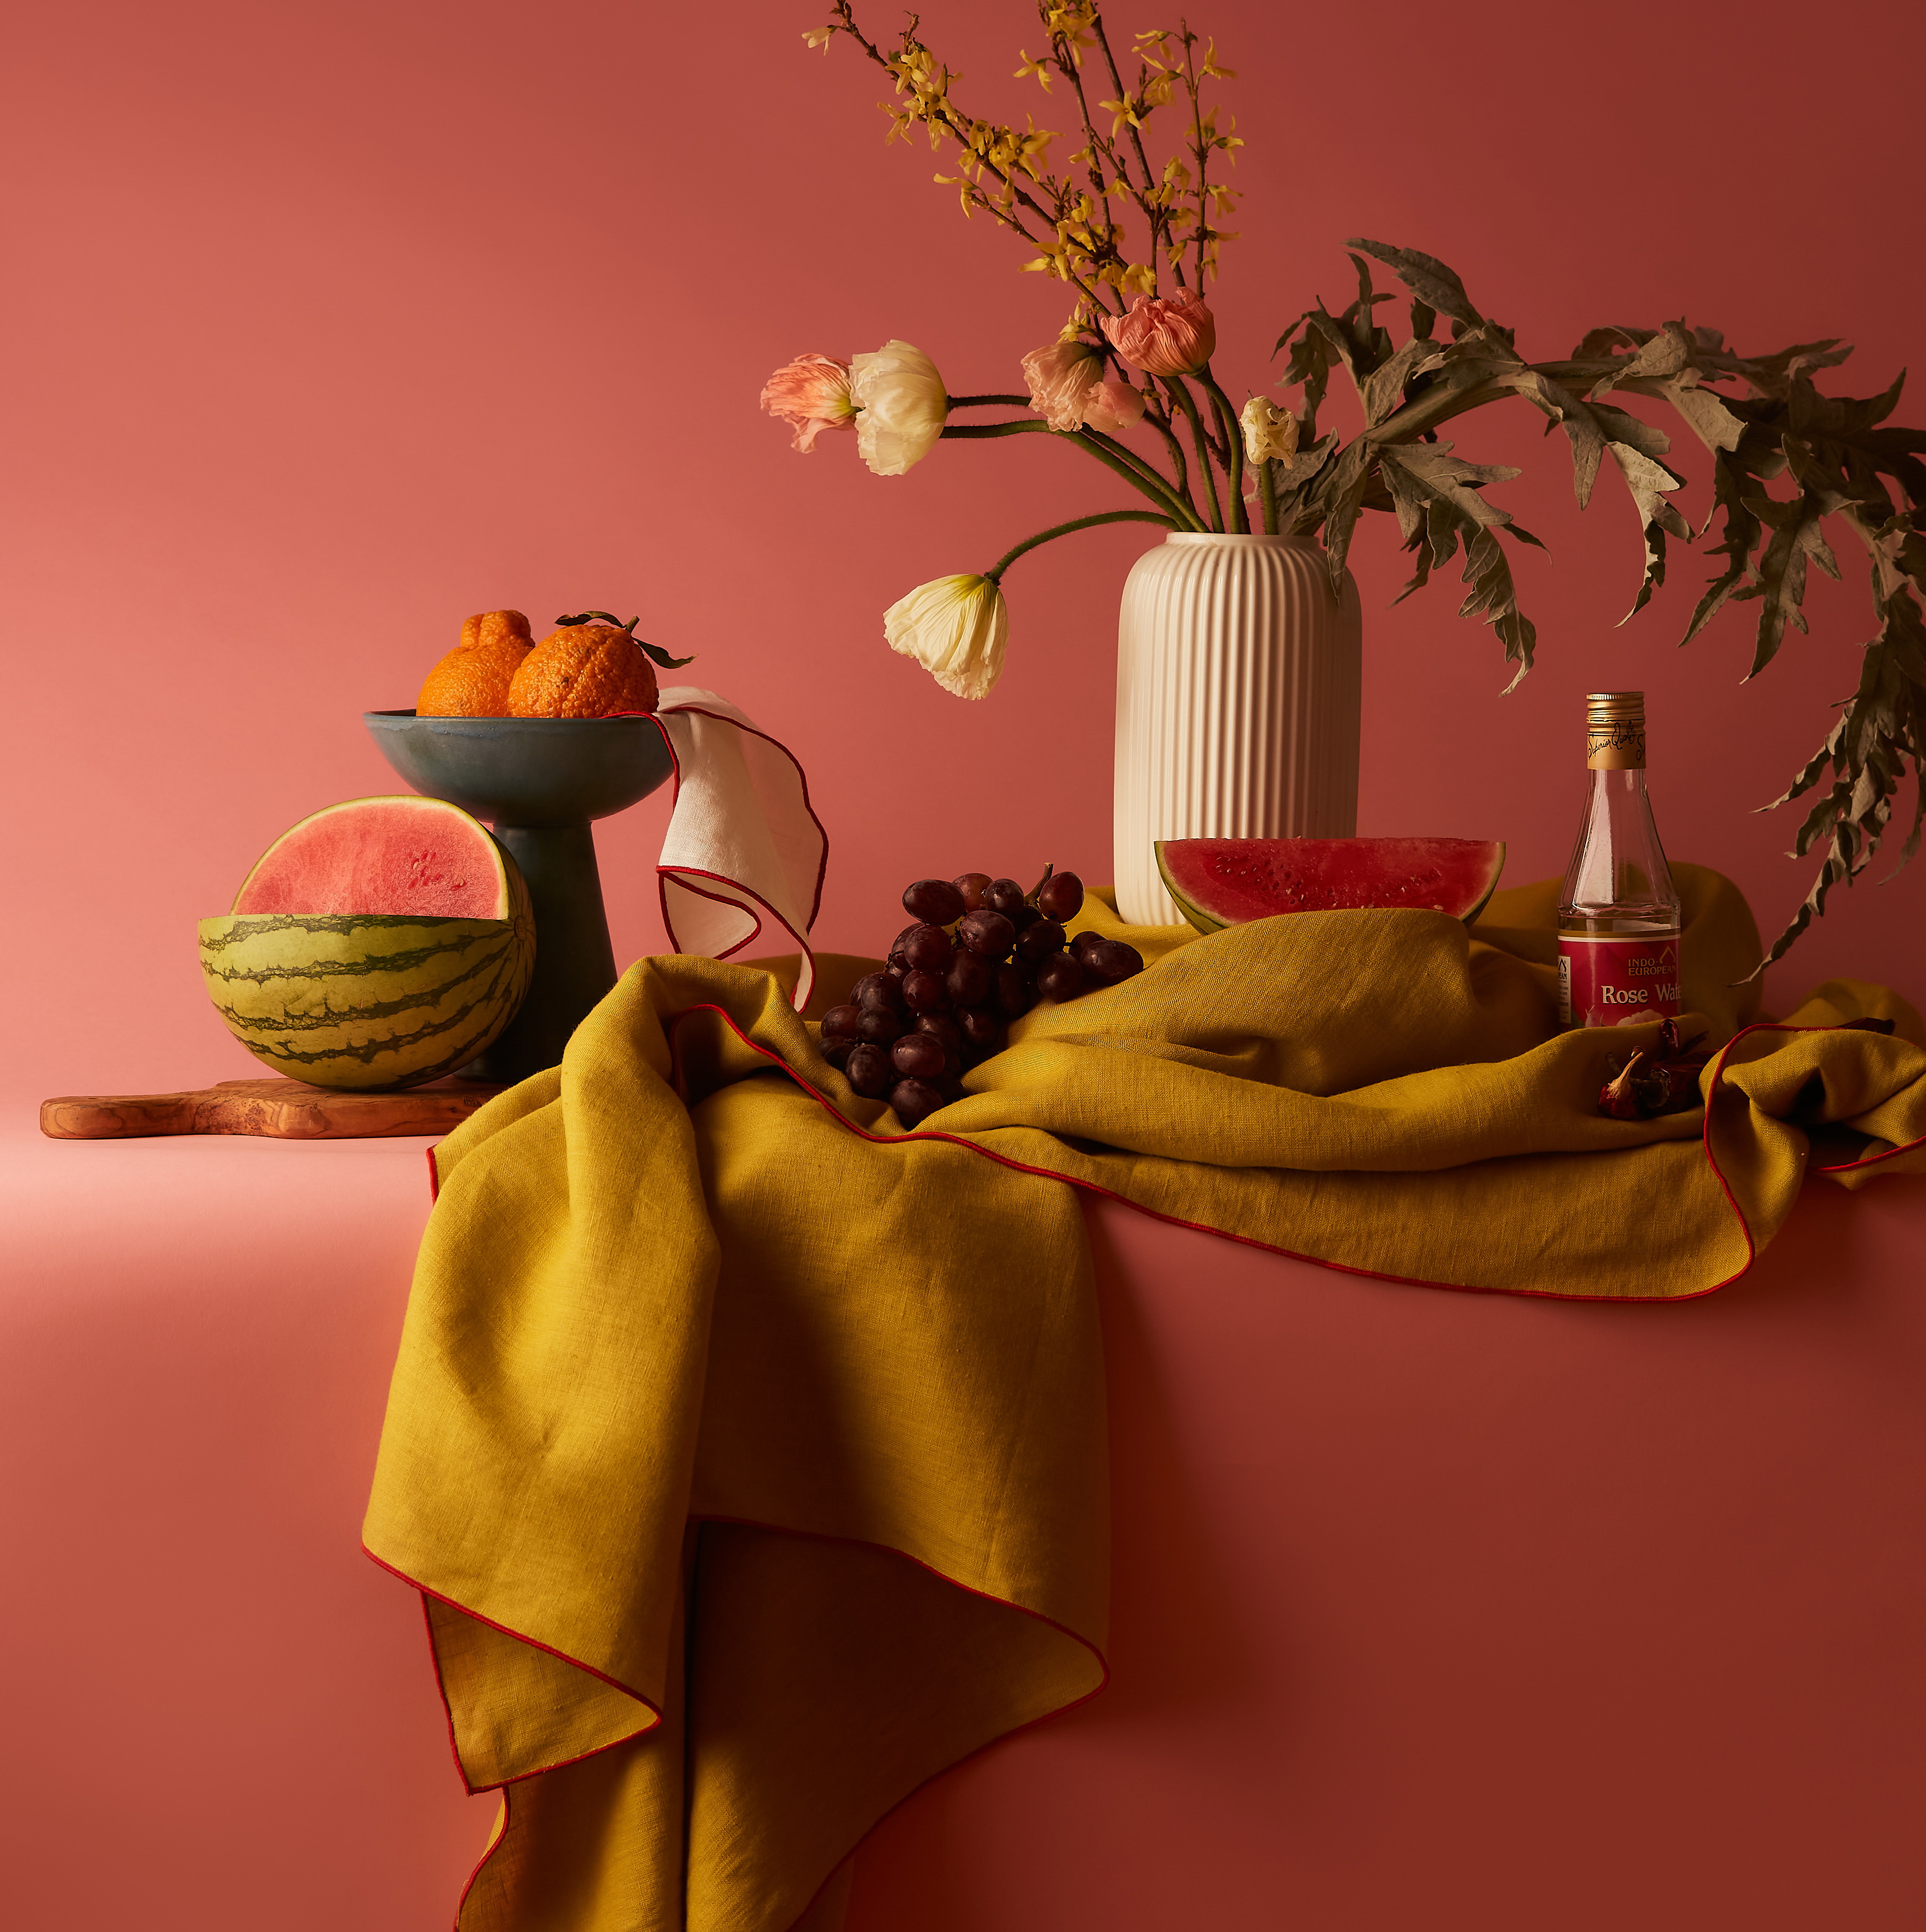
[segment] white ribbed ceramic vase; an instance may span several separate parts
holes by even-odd
[[[1361,703],[1361,623],[1357,590],[1347,574],[1342,603],[1332,597],[1324,552],[1314,542],[1284,536],[1176,532],[1135,563],[1124,588],[1119,621],[1115,780],[1115,881],[1122,916],[1134,924],[1182,922],[1158,873],[1153,842],[1182,837],[1351,837],[1356,827]]]

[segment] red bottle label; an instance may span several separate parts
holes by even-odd
[[[1558,944],[1558,986],[1561,1022],[1568,1027],[1597,1028],[1678,1015],[1681,1007],[1678,936],[1675,933],[1639,938],[1589,938],[1561,934]]]

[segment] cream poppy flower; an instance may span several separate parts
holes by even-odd
[[[940,376],[930,358],[906,341],[893,339],[877,351],[855,354],[850,364],[850,399],[855,409],[858,454],[874,473],[882,476],[900,475],[927,454],[940,435],[947,415],[948,398]]]
[[[1251,396],[1239,413],[1246,458],[1254,465],[1272,458],[1288,462],[1294,458],[1300,444],[1300,424],[1295,416],[1263,397]]]
[[[883,617],[885,637],[893,650],[916,659],[944,688],[961,698],[975,699],[986,696],[1000,674],[1008,630],[1007,606],[996,582],[980,574],[959,574],[941,578],[918,586],[890,608]]]

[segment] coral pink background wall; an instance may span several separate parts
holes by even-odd
[[[380,0],[315,5],[103,0],[23,14],[10,34],[6,155],[5,764],[11,826],[5,1082],[18,1096],[189,1085],[250,1070],[203,1001],[191,936],[272,836],[320,803],[395,787],[358,722],[364,708],[404,705],[469,610],[622,607],[799,752],[833,839],[821,940],[861,949],[894,930],[894,888],[924,872],[1108,870],[1112,657],[1116,596],[1142,528],[1071,538],[1015,568],[1008,672],[990,701],[964,706],[882,644],[881,610],[917,581],[986,564],[1022,534],[1119,496],[1095,465],[1032,442],[944,447],[906,478],[873,478],[840,436],[804,461],[755,404],[765,373],[805,348],[843,354],[900,335],[929,350],[958,391],[1006,388],[1065,304],[984,221],[965,227],[924,148],[882,148],[879,79],[845,46],[805,52],[816,6],[751,0],[720,14],[610,0]],[[1346,298],[1343,237],[1368,234],[1440,254],[1532,353],[1562,355],[1589,326],[1687,315],[1750,347],[1846,334],[1855,391],[1876,391],[1919,349],[1923,274],[1896,186],[1915,101],[1920,29],[1899,0],[1732,8],[1687,0],[1651,19],[1545,6],[1464,22],[1404,0],[1352,10],[1218,0],[1196,10],[1233,68],[1245,202],[1218,292],[1221,377],[1236,394],[1269,382],[1270,343],[1311,298]],[[1804,890],[1787,815],[1753,816],[1816,743],[1855,678],[1864,584],[1815,583],[1812,632],[1750,686],[1747,611],[1674,650],[1704,569],[1679,556],[1672,588],[1624,631],[1639,555],[1632,512],[1609,482],[1580,519],[1564,454],[1524,409],[1464,428],[1465,453],[1528,467],[1500,496],[1552,549],[1519,565],[1542,668],[1511,697],[1491,634],[1456,621],[1450,583],[1388,610],[1403,573],[1386,523],[1357,549],[1369,628],[1362,830],[1504,836],[1518,881],[1561,868],[1578,806],[1579,694],[1600,684],[1649,690],[1656,795],[1671,849],[1738,877],[1770,926]],[[1926,873],[1855,890],[1774,977],[1779,1000],[1840,969],[1921,990]],[[1008,77],[1035,24],[1019,2],[929,0],[925,30],[996,114],[1064,112]],[[651,868],[666,808],[658,798],[602,830],[618,957],[660,946]]]

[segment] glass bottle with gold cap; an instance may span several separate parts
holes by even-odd
[[[1558,982],[1561,1019],[1567,1026],[1597,1028],[1676,1015],[1680,1010],[1681,906],[1653,818],[1646,785],[1645,725],[1643,692],[1611,692],[1588,694],[1588,758],[1591,787],[1582,828],[1562,890],[1558,912]]]

